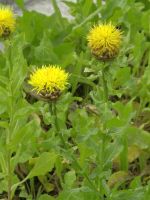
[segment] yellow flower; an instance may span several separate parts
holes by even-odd
[[[46,97],[52,99],[58,98],[58,97],[60,94],[66,87],[68,83],[68,79],[69,75],[65,70],[61,69],[61,67],[54,65],[51,65],[47,66],[42,66],[42,68],[38,69],[35,70],[30,76],[28,83],[34,87],[32,88],[38,92],[36,93],[40,93],[43,97]]]
[[[90,31],[87,38],[88,42],[88,46],[90,47],[93,54],[99,59],[105,60],[113,58],[118,54],[119,49],[121,41],[121,35],[122,35],[121,31],[117,29],[110,23],[108,24],[101,24],[93,27]]]
[[[16,21],[15,20],[15,16],[11,8],[7,6],[8,7],[0,6],[0,37],[5,37],[9,36],[10,33],[14,31]]]

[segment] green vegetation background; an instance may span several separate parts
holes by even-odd
[[[79,0],[75,3],[64,1],[69,6],[70,12],[74,19],[70,21],[62,17],[56,2],[52,1],[55,11],[54,15],[46,16],[36,12],[25,10],[23,0],[15,0],[23,12],[23,16],[17,18],[17,29],[10,39],[3,41],[5,45],[5,51],[0,53],[0,188],[1,200],[7,196],[7,185],[9,177],[8,168],[10,164],[12,191],[14,199],[61,200],[96,200],[100,199],[115,200],[148,200],[150,196],[150,188],[149,184],[150,174],[150,103],[150,56],[149,52],[150,40],[149,20],[150,16],[150,0],[107,0],[105,5],[99,0],[94,3],[90,0]],[[54,116],[49,111],[48,103],[37,100],[31,90],[26,83],[26,78],[35,66],[43,66],[49,64],[59,64],[70,73],[70,84],[67,92],[61,97],[57,103],[59,126],[67,144],[69,145],[69,149],[65,149],[56,133],[54,120]],[[101,23],[110,21],[123,31],[123,41],[119,56],[109,63],[109,70],[107,77],[111,110],[106,104],[103,90],[101,70],[103,66],[103,62],[98,62],[93,58],[87,45],[86,37],[93,24]],[[73,154],[81,165],[81,171],[72,158]],[[85,173],[90,179],[92,185],[86,180]],[[11,156],[10,163],[7,159]]]

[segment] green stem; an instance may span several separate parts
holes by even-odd
[[[12,178],[11,163],[11,150],[9,148],[10,139],[10,135],[11,131],[10,133],[10,128],[9,128],[7,136],[7,140],[6,138],[7,142],[6,141],[7,145],[7,163],[8,177],[8,187],[7,185],[8,193],[8,200],[11,200],[11,193],[12,189],[11,191],[12,182]]]
[[[8,200],[11,200],[12,198],[12,189],[11,191],[12,183],[12,176],[11,161],[11,151],[9,145],[11,140],[11,136],[13,124],[13,94],[11,85],[10,85],[9,89],[10,95],[11,96],[10,99],[10,111],[9,115],[10,113],[9,117],[10,119],[9,126],[6,139],[7,151],[7,160],[8,176]],[[10,83],[11,84],[11,80]]]
[[[9,148],[10,141],[11,127],[11,122],[12,120],[10,119],[9,129],[8,127],[7,132],[6,142],[7,148],[7,172],[8,170],[7,175],[8,179],[7,188],[8,192],[7,190],[8,194],[8,200],[11,200],[11,193],[12,189],[11,191],[12,182],[12,178],[11,163],[11,150],[9,149],[10,147]]]
[[[79,28],[84,26],[88,21],[92,20],[95,16],[99,14],[101,10],[101,8],[99,8],[96,10],[87,17],[86,17],[84,21],[83,19],[83,23],[82,21],[79,25],[77,25],[72,29],[75,30]]]
[[[8,200],[11,200],[11,187],[12,183],[11,174],[11,154],[9,149],[8,151],[8,155],[6,156],[8,156],[7,160],[8,170]]]
[[[103,69],[102,72],[102,77],[103,85],[104,93],[105,101],[108,102],[108,92],[107,81],[105,75],[105,69]]]
[[[58,123],[57,110],[56,106],[56,102],[52,102],[53,106],[52,105],[53,109],[53,113],[55,117],[55,124],[56,130],[58,134],[58,135],[60,138],[62,142],[64,147],[65,147],[66,151],[67,149],[69,154],[70,150],[69,152],[69,147],[65,141],[62,134],[61,133]],[[102,195],[101,195],[95,186],[92,182],[89,177],[83,170],[76,158],[72,153],[71,156],[74,162],[79,170],[80,171],[81,171],[83,175],[91,186],[92,188],[101,199],[103,199]]]
[[[27,181],[29,177],[29,175],[26,177],[21,181],[15,184],[11,187],[11,191],[15,190],[17,187]]]
[[[64,139],[60,131],[58,123],[57,110],[56,106],[56,102],[53,102],[52,105],[52,110],[55,117],[55,125],[56,131],[58,134],[58,135],[60,138],[65,148],[68,148],[67,144],[66,144]]]

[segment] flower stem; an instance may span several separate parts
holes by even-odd
[[[8,200],[9,200],[13,199],[11,197],[12,189],[11,191],[12,182],[12,178],[11,163],[11,150],[9,149],[10,147],[9,148],[10,141],[11,127],[11,120],[12,122],[11,118],[10,121],[9,128],[5,131],[7,131],[6,143],[7,149],[6,147],[7,151],[7,190]]]
[[[65,141],[62,134],[61,133],[58,123],[57,110],[56,106],[56,102],[52,102],[53,112],[53,113],[55,117],[55,126],[57,133],[60,138],[62,142],[64,147],[65,147],[66,151],[67,149],[69,154],[70,150],[69,152],[69,147],[68,145]],[[73,160],[80,172],[82,172],[83,175],[91,186],[91,187],[96,193],[100,198],[100,199],[104,199],[103,198],[102,196],[93,183],[90,179],[89,177],[83,170],[76,158],[72,153],[71,156]]]
[[[102,71],[102,77],[103,85],[104,93],[105,101],[108,102],[108,90],[106,77],[105,70],[104,68]]]
[[[11,176],[11,164],[10,159],[11,161],[11,155],[9,149],[8,151],[8,157],[7,161],[8,169],[8,200],[11,200],[11,183],[12,185]]]
[[[52,109],[55,119],[55,125],[56,131],[58,134],[58,135],[60,138],[65,148],[68,148],[67,144],[66,144],[64,139],[60,131],[60,129],[58,123],[57,110],[56,106],[56,102],[53,102],[52,105]]]
[[[12,174],[11,159],[11,150],[9,146],[10,144],[11,139],[11,135],[13,128],[13,112],[14,114],[13,107],[13,98],[10,98],[10,103],[9,101],[10,105],[9,116],[10,120],[8,129],[7,130],[6,144],[7,146],[7,167],[8,175],[7,173],[8,177],[8,181],[7,185],[8,184],[7,189],[8,191],[7,190],[8,194],[8,200],[11,200],[12,198],[12,188],[11,190],[12,184]],[[13,94],[12,87],[13,86],[9,85],[9,92],[11,97],[13,97]]]

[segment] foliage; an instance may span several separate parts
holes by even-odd
[[[16,0],[17,5],[22,9],[23,15],[17,18],[17,29],[8,40],[2,41],[6,47],[0,54],[0,168],[0,193],[2,200],[7,196],[8,188],[11,187],[13,199],[60,200],[96,200],[100,199],[115,200],[147,200],[150,195],[150,156],[150,83],[149,79],[150,67],[149,47],[150,41],[148,20],[150,13],[150,1],[140,0],[108,0],[105,4],[100,0],[94,2],[89,0],[79,0],[75,3],[68,1],[62,1],[68,6],[73,19],[63,18],[55,1],[52,1],[55,11],[50,17],[33,11],[26,11],[23,0]],[[68,92],[62,95],[56,105],[59,129],[65,140],[67,148],[63,144],[56,129],[55,116],[49,109],[49,105],[45,102],[38,100],[27,84],[29,74],[35,66],[50,65],[59,65],[70,73]],[[119,56],[108,64],[106,73],[109,96],[109,106],[106,101],[103,88],[102,77],[103,62],[99,62],[92,56],[88,47],[86,37],[93,24],[110,21],[123,31],[123,40]]]

